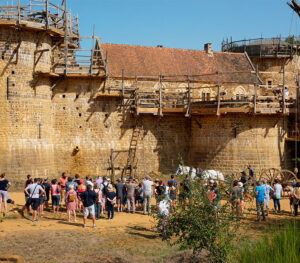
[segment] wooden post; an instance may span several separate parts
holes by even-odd
[[[68,36],[68,24],[67,9],[66,0],[64,0],[64,11],[65,33],[64,43],[65,47],[64,46],[65,50],[64,49],[65,57],[65,76],[67,76],[68,72],[68,38],[67,40]]]
[[[221,115],[220,114],[220,82],[219,69],[217,69],[217,116]]]
[[[113,152],[114,154],[114,149],[111,149],[111,154],[110,158],[111,162],[111,178],[112,176],[111,180],[114,181],[115,174],[114,163]]]
[[[91,78],[93,74],[93,67],[94,55],[95,39],[95,25],[93,25],[93,38],[92,45],[91,54],[91,58],[90,73]]]
[[[122,97],[124,100],[124,69],[122,69]]]
[[[48,0],[46,0],[46,4],[45,2],[46,6],[46,28],[48,31],[49,27],[49,16],[48,12],[49,6]]]
[[[20,0],[18,0],[18,22],[19,26],[21,22],[21,13],[20,4]]]
[[[256,80],[255,89],[254,100],[253,104],[254,102],[254,113],[255,115],[257,111],[256,107],[257,95],[257,89],[258,85]]]
[[[282,90],[283,94],[282,93],[283,103],[282,105],[283,109],[283,114],[287,113],[286,112],[286,108],[285,95],[285,63],[283,66],[283,86]]]
[[[8,76],[7,78],[7,84],[6,95],[6,99],[9,100],[9,90],[10,80]]]
[[[159,78],[159,83],[160,81],[159,90],[159,115],[162,116],[162,77],[160,73]]]
[[[186,111],[185,117],[189,117],[190,116],[191,100],[191,94],[190,79],[190,74],[188,70],[187,80],[188,84],[188,102],[187,113]]]

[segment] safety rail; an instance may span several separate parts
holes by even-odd
[[[246,39],[242,40],[234,41],[227,39],[222,41],[222,52],[232,52],[239,53],[246,52],[251,57],[290,57],[297,53],[300,46],[300,38],[297,36],[280,37],[268,38],[262,38]]]
[[[297,87],[289,87],[290,96],[287,92],[282,92],[279,84],[274,88],[265,89],[265,85],[251,84],[244,84],[244,87],[237,83],[229,83],[204,85],[200,82],[192,81],[192,77],[188,77],[184,83],[187,83],[185,87],[169,82],[169,80],[160,76],[158,82],[153,86],[157,88],[138,89],[136,92],[135,101],[137,114],[146,114],[162,115],[166,113],[182,113],[188,116],[195,114],[215,114],[217,115],[229,113],[242,113],[265,114],[284,114],[295,113],[296,103],[296,94]]]
[[[69,37],[79,36],[79,25],[78,16],[71,13],[71,11],[66,10],[66,4],[64,4],[66,0],[62,0],[62,4],[55,4],[48,0],[10,0],[8,1],[0,1],[0,24],[2,20],[9,21],[14,21],[20,24],[25,21],[32,22],[40,23],[44,25],[46,29],[55,28],[63,31],[67,28]]]

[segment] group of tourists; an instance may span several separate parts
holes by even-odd
[[[283,187],[278,179],[275,179],[272,187],[267,180],[258,181],[256,182],[251,174],[248,177],[245,172],[241,172],[241,179],[238,181],[234,181],[233,186],[231,190],[230,197],[233,212],[237,215],[242,215],[244,208],[244,203],[246,198],[253,199],[249,192],[249,184],[256,184],[255,191],[256,204],[257,212],[257,221],[261,221],[261,215],[264,222],[269,214],[269,208],[271,198],[274,204],[274,210],[275,214],[280,213],[281,209],[280,201],[283,195]],[[290,186],[287,186],[288,188],[291,213],[297,216],[298,214],[298,208],[300,201],[300,182],[298,182]]]
[[[187,174],[184,180],[177,182],[173,174],[167,182],[157,179],[153,181],[150,176],[146,176],[143,180],[139,181],[133,178],[119,178],[116,183],[112,183],[108,177],[103,177],[98,176],[95,180],[87,175],[84,180],[77,174],[73,177],[67,175],[63,172],[59,179],[52,179],[50,183],[48,178],[43,179],[39,178],[32,178],[29,174],[25,183],[25,204],[20,212],[24,215],[25,210],[32,214],[34,222],[38,222],[38,217],[43,217],[45,208],[50,212],[50,207],[56,216],[62,208],[66,210],[67,215],[67,219],[70,223],[72,217],[75,222],[77,222],[76,213],[83,212],[83,226],[86,227],[87,219],[90,215],[93,223],[93,227],[96,227],[96,221],[103,217],[105,209],[107,212],[107,219],[112,220],[114,217],[115,211],[133,213],[140,209],[145,214],[151,214],[151,207],[152,197],[155,197],[158,213],[162,215],[169,215],[170,210],[175,209],[178,203],[184,205],[191,196],[191,180]],[[282,186],[277,179],[271,187],[266,180],[256,182],[254,179],[254,172],[249,165],[249,176],[244,172],[241,173],[241,177],[239,181],[234,181],[233,186],[230,191],[230,199],[232,206],[232,212],[239,216],[243,214],[245,198],[253,199],[248,190],[250,185],[257,184],[255,189],[257,212],[257,220],[260,221],[260,216],[264,221],[269,213],[269,207],[270,199],[273,199],[275,213],[280,213],[280,201],[283,191]],[[216,216],[221,206],[222,195],[217,182],[210,179],[205,188],[208,199],[216,211]],[[0,214],[3,206],[4,209],[3,213],[7,213],[7,203],[13,202],[8,196],[8,190],[11,184],[6,178],[5,174],[0,175]],[[290,205],[292,213],[297,216],[300,197],[300,182],[290,187]]]
[[[111,182],[110,178],[98,176],[95,180],[87,175],[83,180],[77,174],[73,177],[67,176],[64,172],[59,179],[52,179],[50,182],[48,178],[33,178],[28,174],[24,189],[25,199],[25,204],[21,210],[22,216],[27,209],[27,214],[32,213],[33,218],[33,222],[38,222],[38,217],[43,217],[45,209],[49,211],[51,207],[54,215],[58,214],[60,210],[65,209],[67,214],[68,221],[70,222],[72,217],[75,222],[77,222],[76,213],[83,212],[83,226],[86,227],[87,218],[90,216],[93,222],[93,227],[96,227],[96,220],[99,220],[107,209],[107,218],[110,220],[114,218],[115,208],[117,212],[122,212],[135,213],[138,208],[145,214],[151,214],[151,207],[152,197],[155,196],[159,212],[168,213],[169,205],[174,208],[178,199],[181,201],[189,197],[189,177],[187,176],[185,180],[179,183],[175,180],[173,174],[168,182],[164,182],[158,179],[153,181],[150,176],[146,176],[142,181],[132,178],[119,178],[115,184]],[[0,188],[1,204],[4,203],[5,212],[7,212],[8,189],[11,184],[5,177],[4,173],[0,179]]]

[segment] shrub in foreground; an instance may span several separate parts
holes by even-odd
[[[232,246],[232,242],[238,226],[238,220],[232,216],[230,205],[228,203],[223,205],[217,210],[215,204],[210,202],[207,193],[207,188],[198,182],[191,182],[191,192],[188,198],[177,207],[175,211],[171,211],[170,216],[164,216],[158,215],[158,229],[160,232],[163,240],[167,241],[171,245],[178,245],[183,249],[192,249],[196,257],[203,250],[209,251],[208,252],[209,261],[219,263],[226,262],[229,253]]]

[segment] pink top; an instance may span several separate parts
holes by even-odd
[[[98,203],[101,203],[102,201],[102,190],[98,189],[93,190],[98,194]]]
[[[52,184],[51,187],[51,195],[60,195],[60,193],[56,190],[58,189],[58,185],[54,184]]]

